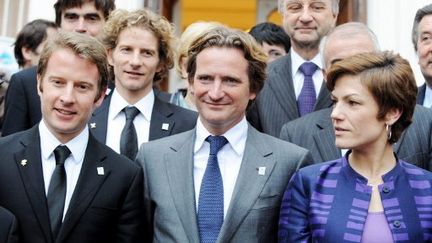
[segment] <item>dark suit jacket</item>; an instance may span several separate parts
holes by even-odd
[[[418,88],[417,100],[417,104],[422,105],[423,105],[423,104],[425,97],[426,87],[426,83],[425,83],[419,87]]]
[[[286,186],[291,176],[298,168],[310,164],[311,160],[310,153],[299,147],[259,132],[249,125],[245,149],[241,166],[227,214],[224,220],[217,242],[276,242],[280,203]],[[137,162],[142,165],[145,176],[145,209],[146,227],[155,242],[182,242],[199,243],[199,236],[197,222],[194,186],[193,167],[194,163],[193,152],[196,129],[143,144],[137,156]],[[265,168],[265,174],[257,173],[260,166]]]
[[[15,243],[19,242],[18,239],[18,225],[17,221],[15,217],[11,212],[6,209],[2,207],[0,207],[0,243]]]
[[[116,153],[106,146],[99,143],[90,135],[80,175],[56,242],[82,243],[87,242],[141,242],[142,225],[143,181],[143,174],[141,169],[131,161]],[[0,153],[3,159],[0,168],[0,204],[14,213],[18,220],[20,231],[20,237],[23,243],[53,243],[50,227],[48,211],[44,186],[41,158],[39,131],[37,125],[29,130],[11,135],[0,139]],[[103,167],[104,174],[98,173],[98,167]]]
[[[328,108],[308,114],[303,117],[285,124],[281,131],[280,138],[298,145],[307,149],[311,152],[315,162],[322,162],[337,159],[341,157],[341,153],[335,144],[335,137],[332,122],[330,116],[332,109]],[[432,110],[417,104],[413,116],[413,122],[402,135],[398,142],[393,145],[394,150],[400,159],[409,162],[427,170],[432,171]]]
[[[267,78],[263,88],[250,108],[248,112],[248,119],[251,124],[260,131],[276,137],[278,137],[281,129],[284,124],[299,117],[297,102],[295,95],[292,78],[291,61],[291,55],[287,54],[273,62],[269,65],[267,72]],[[324,108],[330,107],[332,103],[330,97],[330,93],[324,83],[323,83],[314,108],[315,111]]]
[[[186,131],[194,128],[196,123],[198,114],[194,112],[171,104],[161,101],[156,94],[152,113],[149,136],[149,141]],[[92,134],[102,143],[106,143],[107,126],[109,109],[112,96],[110,94],[103,102],[101,106],[94,111],[89,122]],[[169,124],[168,129],[166,130],[162,129],[162,124]]]

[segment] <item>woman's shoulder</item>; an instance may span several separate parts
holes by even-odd
[[[415,165],[402,160],[399,160],[400,164],[404,171],[409,177],[420,178],[424,180],[432,180],[432,172],[429,171],[421,168]]]

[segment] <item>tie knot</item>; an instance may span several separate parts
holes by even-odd
[[[132,120],[141,112],[134,106],[128,106],[123,109],[123,110],[125,114],[126,118],[126,120]]]
[[[318,66],[312,62],[304,62],[299,68],[302,73],[306,76],[312,76],[318,68]]]
[[[228,140],[223,136],[208,136],[206,139],[206,141],[210,143],[210,155],[216,155],[221,148],[227,143],[228,143]]]
[[[69,147],[62,145],[60,145],[55,148],[54,153],[56,161],[56,164],[64,164],[66,159],[68,158],[71,153],[71,151],[67,148]]]

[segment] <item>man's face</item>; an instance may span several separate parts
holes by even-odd
[[[94,109],[100,105],[103,100],[104,94],[96,100],[98,92],[98,85],[99,73],[96,65],[84,59],[68,49],[61,48],[54,51],[48,61],[45,75],[42,77],[38,75],[38,92],[41,99],[42,116],[48,128],[62,143],[66,143],[78,135],[85,127]]]
[[[97,10],[93,1],[83,3],[81,7],[75,7],[64,10],[61,14],[61,23],[60,28],[66,31],[73,31],[90,35],[90,36],[97,37],[101,35],[102,33],[103,24],[105,23],[104,15],[102,10]]]
[[[279,45],[269,44],[265,42],[263,42],[262,45],[261,44],[263,50],[267,55],[268,56],[267,63],[268,64],[282,56],[286,55],[286,53],[285,49],[283,45]]]
[[[425,79],[429,86],[432,86],[432,15],[427,15],[422,18],[423,19],[419,22],[418,29],[417,53],[419,59],[418,62],[422,73]]]
[[[24,59],[25,57],[28,61],[28,64],[30,64],[24,67],[24,68],[37,65],[39,61],[40,57],[40,55],[47,41],[51,38],[57,33],[57,29],[55,28],[50,27],[46,29],[46,39],[39,44],[35,51],[29,50],[31,49],[24,48],[24,53],[23,51]]]
[[[283,11],[283,27],[290,37],[294,48],[302,49],[304,48],[313,49],[318,48],[321,38],[326,35],[335,24],[337,15],[334,15],[331,8],[332,0],[285,0]]]
[[[112,50],[108,50],[108,62],[114,69],[116,88],[123,97],[133,94],[136,96],[143,97],[152,90],[154,75],[160,70],[159,65],[160,63],[158,51],[159,43],[157,39],[152,32],[140,27],[131,27],[126,29],[125,29],[119,34],[117,46]]]
[[[244,53],[238,49],[232,48],[211,47],[205,49],[198,54],[196,60],[196,72],[193,78],[192,90],[195,94],[196,104],[199,114],[200,120],[209,131],[215,135],[219,135],[224,133],[242,120],[249,101],[255,98],[256,94],[250,91],[250,81],[248,75],[248,62],[244,57]]]

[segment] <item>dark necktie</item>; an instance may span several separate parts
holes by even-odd
[[[59,144],[54,151],[56,162],[56,166],[52,175],[48,191],[47,200],[49,212],[51,227],[52,235],[54,240],[56,239],[60,229],[62,222],[66,193],[66,174],[64,165],[65,161],[70,154],[70,150],[65,146]]]
[[[220,149],[228,142],[226,138],[222,136],[210,136],[205,139],[210,143],[210,153],[207,166],[202,180],[199,197],[198,208],[198,222],[200,238],[200,243],[212,243],[216,242],[220,230],[223,222],[224,212],[224,194],[223,183],[221,174],[218,163],[217,154]]]
[[[121,134],[120,145],[120,152],[123,156],[124,155],[132,160],[135,160],[136,155],[138,151],[138,143],[136,130],[133,121],[138,114],[139,114],[139,110],[136,107],[132,106],[130,107],[126,107],[122,110],[125,114],[126,120],[125,125],[123,129]]]
[[[303,73],[304,77],[304,80],[302,89],[298,98],[298,105],[299,115],[302,116],[312,112],[316,101],[316,94],[312,77],[318,67],[317,65],[311,62],[305,62],[300,66],[299,70]]]

